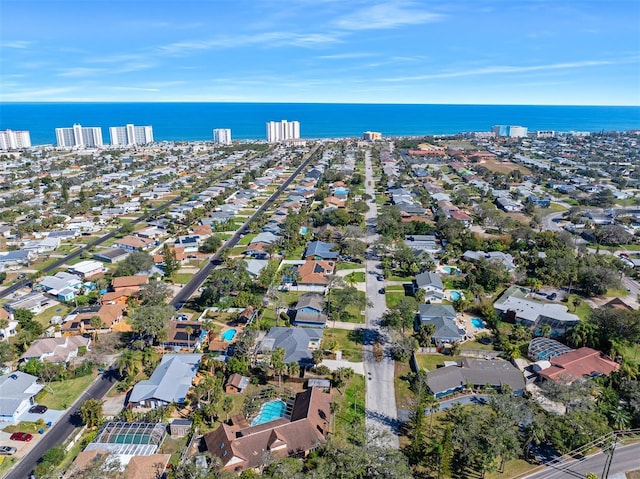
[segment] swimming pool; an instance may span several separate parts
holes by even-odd
[[[299,231],[301,232],[299,233],[304,235],[308,232],[308,228],[303,226],[304,227],[301,227]]]
[[[223,332],[221,336],[223,340],[224,341],[229,342],[233,340],[237,332],[236,329],[228,329]]]
[[[348,194],[348,193],[349,190],[346,188],[337,187],[339,188],[335,188],[334,193],[337,194]]]
[[[484,327],[484,322],[479,318],[471,318],[471,322],[474,327],[478,329],[483,329]]]
[[[283,401],[278,399],[266,402],[261,406],[259,414],[251,421],[251,426],[258,425],[284,417],[286,409],[286,405]]]
[[[454,267],[449,266],[445,266],[441,269],[447,274],[460,274],[461,272],[460,270]]]
[[[456,301],[460,299],[461,297],[461,293],[457,291],[452,291],[451,290],[450,295],[452,301]]]

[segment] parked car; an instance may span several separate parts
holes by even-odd
[[[377,280],[380,281],[384,281],[384,276],[379,274],[377,276]]]
[[[378,290],[379,294],[385,294],[385,288],[382,288]]]
[[[0,446],[0,455],[13,455],[17,450],[17,448],[9,446]]]
[[[10,440],[25,442],[31,441],[33,438],[32,434],[27,433],[23,432],[15,432],[10,436]]]
[[[550,294],[547,297],[547,299],[551,300],[555,300],[557,297],[557,293],[554,292]]]
[[[42,405],[34,405],[29,409],[29,413],[32,413],[41,414],[45,413],[48,409],[46,406]]]

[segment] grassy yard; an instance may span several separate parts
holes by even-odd
[[[483,344],[476,340],[471,340],[473,341],[466,341],[460,344],[460,348],[464,350],[464,349],[479,350],[494,350],[493,344]]]
[[[34,434],[38,433],[39,429],[43,427],[34,422],[22,421],[15,425],[10,425],[4,428],[3,430],[8,433],[20,432],[24,432]]]
[[[407,376],[411,371],[409,364],[395,361],[395,367],[394,380],[396,400],[396,404],[398,408],[409,409],[413,394],[409,388],[409,383],[407,379]]]
[[[174,283],[179,284],[187,284],[191,279],[194,275],[191,273],[176,273],[173,275],[173,279]]]
[[[323,347],[334,341],[337,343],[336,350],[342,350],[343,358],[353,362],[358,362],[362,361],[362,345],[354,340],[355,333],[353,331],[341,329],[328,328],[324,330],[323,339]]]
[[[436,353],[437,354],[416,354],[416,358],[419,366],[429,371],[433,370],[440,366],[444,365],[444,361],[457,361],[463,358],[460,356],[452,356],[444,355]]]
[[[258,235],[256,234],[246,234],[244,237],[239,240],[237,244],[240,246],[246,246]]]
[[[591,313],[592,309],[583,299],[576,295],[570,295],[566,304],[568,308],[568,312],[575,314],[581,319],[586,319],[589,315]],[[581,301],[577,308],[574,308],[572,300],[576,297],[581,298]]]
[[[400,281],[408,283],[411,283],[415,278],[415,276],[400,276],[393,274],[389,277],[384,279],[391,281]]]
[[[334,388],[334,401],[337,405],[337,409],[334,415],[334,422],[335,434],[340,437],[347,438],[351,435],[358,432],[364,433],[365,409],[365,378],[359,375],[354,375],[349,381],[343,393]]]
[[[46,394],[39,400],[39,404],[44,405],[51,409],[60,410],[68,408],[93,381],[96,377],[92,374],[87,376],[61,381],[52,382],[45,388]]]
[[[288,252],[284,259],[291,260],[299,260],[301,259],[303,254],[306,247],[306,246],[303,245],[295,249],[289,253]]]
[[[337,271],[356,269],[361,269],[365,267],[363,264],[348,262],[339,262],[337,265]]]
[[[65,317],[72,308],[61,303],[59,304],[48,308],[35,316],[34,319],[46,328],[50,326],[50,321],[53,316],[58,316]]]
[[[365,273],[363,272],[355,272],[349,274],[345,276],[345,281],[348,283],[352,282],[356,283],[360,283],[365,282]]]
[[[387,291],[386,294],[386,303],[388,308],[391,308],[398,304],[398,303],[401,299],[405,297],[405,296],[404,292],[391,292]]]

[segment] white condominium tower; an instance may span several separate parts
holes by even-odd
[[[132,124],[128,124],[125,126],[109,127],[111,145],[119,145],[126,146],[147,144],[153,142],[153,133],[152,126],[136,126]]]
[[[231,133],[231,129],[213,129],[213,134],[214,144],[228,145],[232,144]]]
[[[266,123],[266,133],[268,142],[274,142],[283,141],[291,139],[300,139],[300,125],[298,121],[294,121],[290,122],[286,120],[283,120],[279,122],[271,121]]]
[[[0,131],[0,150],[11,150],[16,149],[27,148],[31,147],[30,135],[29,131],[15,131],[8,129],[5,131]]]
[[[79,124],[74,124],[72,128],[55,128],[57,143],[58,147],[98,147],[103,146],[102,131],[100,127],[83,127]]]

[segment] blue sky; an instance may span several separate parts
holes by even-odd
[[[141,0],[0,0],[0,101],[204,101],[527,104],[596,105],[640,105],[640,3],[636,0],[469,0],[446,1],[274,0],[201,0],[197,1]]]

